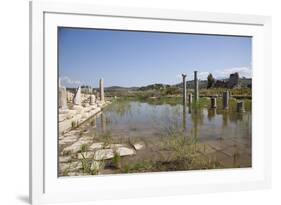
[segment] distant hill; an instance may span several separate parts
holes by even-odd
[[[104,87],[105,91],[118,92],[122,91],[120,92],[136,91],[159,90],[169,88],[171,88],[169,90],[177,88],[182,88],[183,84],[180,81],[179,83],[171,85],[167,84],[157,83],[139,87],[128,87],[116,86]],[[251,88],[252,84],[252,79],[243,77],[241,79],[238,74],[239,73],[235,73],[230,75],[230,78],[216,80],[214,87],[227,87],[229,88],[238,87],[247,88],[245,87]],[[199,80],[199,88],[207,88],[208,81],[206,80]],[[191,81],[187,81],[187,88],[194,88],[194,80],[189,80]],[[237,77],[234,80],[234,86],[228,87],[229,83],[232,83],[233,78],[232,80],[231,76]],[[91,87],[87,86],[80,86],[84,88],[81,89],[92,89]],[[76,88],[68,88],[68,90],[75,92]],[[97,88],[92,88],[97,91],[99,89]]]
[[[172,85],[166,84],[157,83],[155,84],[151,84],[146,86],[138,87],[139,88],[135,87],[134,86],[134,90],[141,90],[141,91],[157,89],[162,89],[172,87],[182,88],[183,85],[181,81],[180,83]],[[239,81],[239,86],[242,87],[251,87],[252,83],[252,79],[250,78],[240,78]],[[199,80],[199,87],[202,88],[207,88],[207,85],[208,81],[206,80]],[[194,88],[194,80],[189,80],[191,81],[187,81],[187,87],[190,88]],[[222,79],[221,81],[227,82],[230,80],[228,79]],[[128,89],[130,90],[131,89],[127,88]]]
[[[129,87],[115,86],[111,86],[109,87],[105,87],[104,90],[107,91],[123,91],[136,90],[139,88],[137,87]]]

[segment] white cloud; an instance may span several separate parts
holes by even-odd
[[[201,80],[206,80],[208,75],[211,73],[209,72],[204,72],[206,71],[202,72],[198,72],[198,78]]]
[[[179,81],[183,80],[182,79],[182,74],[187,74],[185,73],[183,71],[183,73],[176,75],[176,79]],[[187,75],[187,76],[188,76],[189,75]]]
[[[78,80],[74,80],[67,76],[64,76],[60,78],[61,84],[64,86],[77,86],[82,84],[82,82]]]
[[[176,80],[180,81],[181,79],[182,81],[182,76],[183,75],[180,74],[176,75]]]
[[[248,67],[233,67],[235,68],[230,68],[219,70],[215,70],[213,74],[214,77],[218,79],[224,78],[228,78],[231,73],[233,73],[238,72],[240,77],[242,77],[251,78],[252,76],[252,70]]]

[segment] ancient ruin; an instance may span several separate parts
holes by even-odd
[[[229,107],[229,91],[225,91],[224,93],[223,91],[223,109],[228,109]]]
[[[199,84],[197,75],[198,71],[194,71],[194,98],[195,102],[198,102],[199,98]]]
[[[65,87],[59,87],[59,107],[61,111],[64,111],[68,109],[67,102],[67,92]]]
[[[101,29],[78,29],[61,27],[58,31],[58,57],[60,62],[57,69],[62,79],[62,85],[58,81],[57,98],[57,117],[51,118],[58,123],[58,129],[51,129],[58,133],[58,147],[57,151],[58,161],[57,173],[58,177],[96,175],[106,175],[132,173],[160,172],[236,168],[252,168],[252,80],[251,75],[252,67],[251,36],[231,36],[218,35],[214,39],[212,35],[163,33],[113,30]],[[114,52],[108,52],[113,44]],[[223,46],[218,49],[218,44]],[[50,131],[47,126],[45,131]]]
[[[237,112],[245,112],[244,102],[242,101],[238,101],[237,104]]]
[[[99,82],[100,89],[99,87],[100,91],[100,101],[103,102],[104,100],[104,83],[102,77]]]
[[[186,104],[186,75],[184,74],[182,74],[183,82],[183,106],[185,110]]]
[[[239,83],[239,76],[238,72],[234,72],[236,73],[230,74],[229,80],[227,84],[227,87],[230,88],[238,88],[240,86]]]
[[[77,90],[73,98],[73,105],[79,107],[81,106],[81,89],[80,85],[77,89]]]
[[[211,108],[216,108],[217,106],[217,100],[216,102],[217,98],[216,97],[212,97],[211,100]]]
[[[74,128],[79,126],[82,123],[91,117],[101,112],[102,108],[109,104],[109,101],[105,101],[104,96],[103,83],[103,79],[100,83],[100,95],[102,100],[97,100],[94,94],[92,94],[92,89],[83,89],[83,93],[80,85],[76,90],[75,93],[73,93],[62,86],[59,87],[59,132],[64,133],[69,131]]]
[[[91,94],[90,97],[90,105],[95,105],[96,101],[96,99],[95,95]]]

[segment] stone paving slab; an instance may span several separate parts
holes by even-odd
[[[231,157],[235,155],[236,154],[241,154],[242,152],[246,152],[246,150],[242,148],[235,146],[231,146],[233,147],[229,147],[221,151],[222,152],[227,155]]]
[[[87,160],[88,159],[94,158],[95,152],[84,152],[80,153],[77,153],[77,158],[80,159],[84,159],[84,156]]]
[[[94,143],[89,146],[89,150],[94,150],[103,148],[104,144],[105,143],[98,142],[96,143]]]
[[[137,142],[139,143],[134,143],[133,146],[135,149],[136,150],[140,150],[144,148],[145,146],[146,145],[142,142]]]
[[[210,154],[215,152],[217,151],[210,146],[206,144],[202,144],[204,143],[200,144],[196,144],[196,151],[198,151],[203,154]]]
[[[212,147],[212,148],[216,150],[220,150],[224,149],[229,145],[224,144],[223,141],[209,141],[205,143],[207,144]]]
[[[116,152],[121,156],[135,155],[136,154],[135,150],[130,148],[124,147],[120,147],[118,148],[117,148]]]
[[[114,157],[114,153],[112,149],[100,149],[102,150],[97,150],[94,155],[94,160],[103,160],[110,159]]]
[[[95,151],[94,158],[94,160],[101,160],[112,159],[114,156],[115,152],[121,156],[121,157],[125,156],[134,155],[136,154],[135,150],[131,149],[132,148],[122,147],[118,147],[114,152],[114,150],[110,148],[111,149],[102,149]]]
[[[72,158],[71,156],[59,156],[59,162],[62,163],[70,162]]]
[[[59,163],[59,170],[63,172],[64,171],[75,172],[80,169],[82,168],[82,163],[79,161],[75,162],[65,163]]]
[[[128,145],[122,144],[111,144],[105,147],[106,148],[116,149],[121,147],[125,147]]]
[[[61,145],[63,145],[69,143],[73,143],[77,141],[79,137],[77,136],[73,136],[71,137],[66,137],[60,140],[59,143]]]
[[[233,157],[229,157],[229,156],[221,152],[218,151],[216,152],[209,155],[208,154],[208,158],[217,162],[222,166],[226,168],[233,168],[234,164],[234,162]]]
[[[89,139],[82,139],[80,138],[79,140],[71,145],[66,147],[63,149],[63,153],[72,152],[72,153],[76,153],[80,151],[81,151],[81,147],[83,144],[87,144],[91,142],[90,141]]]

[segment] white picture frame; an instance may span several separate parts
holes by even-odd
[[[111,7],[86,4],[43,2],[30,2],[30,129],[30,203],[39,204],[54,202],[70,202],[90,200],[113,199],[134,197],[157,196],[226,191],[234,191],[265,188],[271,187],[271,18],[263,16],[213,13],[155,9]],[[56,122],[57,98],[57,30],[58,26],[123,29],[134,30],[162,31],[232,35],[244,35],[253,37],[253,133],[253,145],[252,168],[220,170],[192,171],[161,173],[153,173],[87,177],[79,177],[63,179],[57,177],[57,130],[54,121]]]

